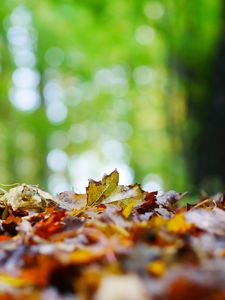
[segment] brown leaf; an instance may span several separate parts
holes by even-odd
[[[185,213],[185,216],[188,221],[189,222],[194,224],[199,228],[208,232],[212,234],[215,234],[223,236],[225,235],[225,211],[219,208],[215,207],[212,211],[200,208],[199,208],[192,210],[189,211]]]

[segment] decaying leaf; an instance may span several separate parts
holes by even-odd
[[[178,193],[172,190],[160,196],[158,196],[156,201],[158,204],[159,205],[166,207],[172,208],[176,208],[177,204],[177,203],[186,193],[187,192],[182,193]]]
[[[8,206],[12,207],[13,210],[22,209],[38,209],[43,210],[48,207],[54,205],[58,205],[66,209],[70,209],[74,208],[68,203],[62,201],[58,198],[53,196],[34,185],[33,185],[22,184],[10,189],[9,191],[4,193],[0,198],[0,206]]]
[[[197,227],[206,231],[213,234],[217,234],[223,236],[225,236],[225,211],[219,208],[215,207],[212,211],[200,208],[193,210],[188,211],[185,215],[187,220],[191,223],[195,224]]]
[[[87,198],[86,194],[78,194],[72,191],[67,191],[60,193],[57,198],[58,204],[62,207],[68,209],[76,209],[78,210],[83,208],[86,206]]]

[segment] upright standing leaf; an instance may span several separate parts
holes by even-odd
[[[92,206],[92,205],[96,205],[100,203],[114,192],[118,185],[119,179],[119,174],[117,170],[114,170],[112,173],[103,177],[102,181],[99,181],[89,180],[89,184],[87,188],[86,187],[87,197],[87,205]]]
[[[119,206],[123,208],[123,215],[127,218],[131,212],[133,207],[137,204],[142,201],[146,194],[140,187],[138,184],[128,186],[118,185],[119,179],[119,175],[117,170],[114,170],[112,173],[103,177],[102,181],[98,181],[90,180],[87,189],[86,188],[87,194],[87,205],[90,206],[97,205],[101,203],[106,204],[113,204]]]

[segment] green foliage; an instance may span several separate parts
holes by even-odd
[[[130,178],[140,182],[145,177],[160,176],[162,188],[186,189],[189,180],[184,158],[184,137],[192,133],[193,120],[187,120],[187,98],[188,84],[180,74],[179,68],[194,66],[199,78],[209,67],[213,56],[221,21],[220,13],[221,1],[169,1],[165,0],[157,1],[60,1],[46,0],[41,3],[37,1],[15,1],[3,1],[0,10],[2,23],[0,32],[1,66],[0,90],[1,94],[0,127],[1,146],[0,151],[0,182],[22,182],[39,183],[44,187],[48,184],[49,189],[54,192],[74,186],[84,186],[82,179],[99,177],[101,173],[117,167],[128,171]],[[190,84],[195,94],[203,94],[202,87],[196,86],[192,80]],[[23,106],[23,97],[36,102],[28,108]],[[17,78],[15,72],[22,69],[32,70],[32,74],[19,72]],[[32,89],[30,94],[19,93],[27,89]],[[23,59],[21,50],[26,51]]]

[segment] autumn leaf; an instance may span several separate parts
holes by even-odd
[[[23,184],[11,189],[0,196],[0,299],[57,299],[67,294],[80,299],[108,299],[111,294],[114,300],[119,297],[125,299],[131,299],[134,295],[134,290],[138,291],[135,297],[145,300],[168,299],[192,299],[188,284],[186,290],[180,279],[183,274],[195,286],[197,282],[202,282],[202,291],[209,287],[213,292],[217,291],[216,297],[209,295],[206,300],[225,299],[224,281],[220,279],[225,278],[224,245],[225,227],[224,194],[219,194],[213,197],[201,198],[195,206],[179,208],[178,201],[185,194],[170,191],[161,196],[157,196],[157,192],[146,192],[142,190],[139,184],[125,186],[119,184],[119,175],[116,169],[111,174],[103,176],[101,181],[90,180],[85,194],[77,194],[72,191],[65,191],[54,197],[36,186]],[[132,279],[133,274],[139,282],[144,283],[140,290]],[[118,278],[117,283],[110,279],[108,283],[104,279],[112,276]],[[175,288],[170,296],[171,286]],[[114,293],[115,288],[119,289],[118,294]],[[136,288],[130,292],[131,285]],[[180,288],[181,294],[176,292]],[[97,280],[92,275],[98,276]],[[194,299],[202,299],[201,296]]]
[[[153,276],[158,277],[162,276],[165,272],[166,270],[166,266],[164,262],[158,259],[157,260],[151,261],[146,267],[147,271]]]
[[[72,191],[66,191],[61,193],[60,193],[57,198],[59,206],[66,209],[74,209],[78,210],[83,208],[86,206],[87,198],[86,194],[78,194]]]
[[[13,210],[22,209],[39,209],[43,210],[47,207],[52,205],[58,201],[53,196],[46,192],[33,185],[22,184],[12,188],[7,192],[5,192],[2,197],[1,195],[0,202],[0,206],[4,207],[8,206],[12,207]]]
[[[168,221],[167,224],[167,231],[173,233],[185,233],[192,229],[194,226],[186,220],[185,216],[181,213],[177,213],[177,214],[173,216],[173,218]]]
[[[185,216],[188,221],[194,224],[199,228],[213,234],[216,234],[221,236],[225,236],[225,211],[219,208],[215,207],[212,211],[205,209],[201,208],[197,208],[186,212]]]
[[[178,193],[172,190],[160,196],[158,196],[156,201],[158,205],[160,205],[169,208],[176,208],[177,203],[186,193],[187,192]]]
[[[119,179],[119,174],[117,170],[114,170],[111,174],[107,175],[105,175],[102,179],[102,181],[99,181],[89,180],[89,184],[86,190],[87,194],[87,205],[92,206],[92,205],[96,205],[100,203],[114,192],[118,185]]]
[[[53,234],[58,232],[63,228],[63,224],[61,222],[65,215],[65,211],[61,210],[60,211],[54,212],[47,218],[36,223],[34,227],[35,229],[35,233],[39,236],[43,238],[47,238],[51,236]]]
[[[26,285],[26,281],[24,279],[16,277],[11,276],[6,273],[2,273],[1,275],[0,273],[0,281],[3,285],[3,283],[7,286],[16,288],[21,287]]]
[[[141,189],[140,185],[136,184],[135,185],[123,186],[122,185],[117,187],[113,194],[112,194],[108,197],[101,203],[106,204],[112,204],[120,206],[123,210],[122,214],[127,218],[130,214],[134,206],[141,202],[145,196],[147,194]]]
[[[103,177],[102,181],[97,182],[92,180],[89,181],[89,185],[87,188],[87,204],[91,206],[101,204],[99,203],[108,204],[112,204],[120,206],[123,210],[123,215],[127,218],[130,214],[134,206],[141,201],[142,201],[146,194],[140,187],[138,184],[128,186],[118,185],[119,179],[119,174],[117,170],[114,170],[112,173]]]
[[[156,197],[157,193],[158,192],[155,191],[147,193],[145,197],[141,203],[136,207],[137,212],[140,214],[144,214],[144,213],[153,211],[156,206]]]

